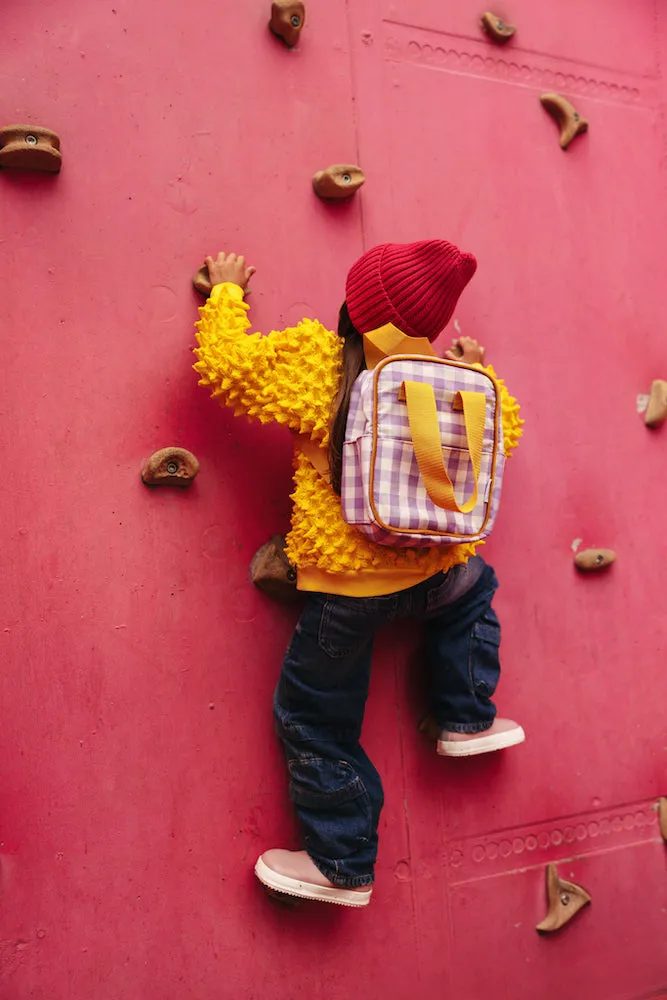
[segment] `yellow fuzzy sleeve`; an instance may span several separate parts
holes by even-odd
[[[488,365],[484,368],[494,377],[501,390],[501,398],[504,444],[505,453],[508,458],[516,448],[523,433],[524,420],[519,415],[520,407],[516,399],[510,395],[503,380],[497,376],[492,366]]]
[[[329,405],[337,390],[340,377],[342,346],[339,337],[316,321],[304,320],[296,327],[267,334],[249,333],[248,306],[244,301],[243,290],[235,284],[227,283],[214,286],[210,298],[200,310],[200,319],[196,325],[197,361],[194,368],[200,376],[199,384],[210,388],[213,396],[222,404],[233,408],[235,415],[244,415],[265,423],[274,421],[324,444],[328,436]]]

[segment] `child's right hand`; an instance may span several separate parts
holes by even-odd
[[[449,350],[445,351],[444,356],[450,360],[457,361],[462,361],[468,364],[484,364],[485,350],[476,339],[468,337],[460,337],[452,341],[452,346]]]
[[[220,252],[215,259],[209,256],[205,262],[208,268],[209,276],[212,286],[224,283],[235,283],[245,291],[251,278],[256,271],[256,267],[246,266],[245,257],[233,253],[227,254]]]

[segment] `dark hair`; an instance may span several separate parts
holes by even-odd
[[[332,402],[330,420],[329,461],[332,488],[337,495],[341,495],[342,465],[342,453],[352,388],[357,377],[366,367],[364,353],[363,337],[352,324],[345,301],[339,312],[338,335],[344,340],[341,379],[338,390]]]

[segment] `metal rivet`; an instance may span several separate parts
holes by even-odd
[[[600,565],[604,560],[604,556],[600,554],[598,554],[596,558],[596,564]]]
[[[172,461],[167,464],[167,472],[171,475],[175,475],[178,471],[178,463]]]
[[[341,180],[342,178],[343,183],[348,184],[350,184],[352,180],[351,175],[350,175],[346,173],[344,174],[343,174]]]
[[[294,569],[289,569],[287,572],[287,577],[288,581],[293,582],[295,582],[297,578],[297,575]]]
[[[301,26],[301,20],[299,16],[295,14],[291,16],[290,21],[292,27],[297,28]]]
[[[569,905],[570,901],[570,897],[567,893],[563,893],[560,897],[560,900],[563,906],[565,906]]]
[[[504,28],[504,23],[502,20],[498,20],[497,23],[497,27],[500,31],[501,30]]]
[[[31,134],[27,134],[25,138],[25,142],[30,145],[34,146],[38,144],[38,140],[37,137]]]

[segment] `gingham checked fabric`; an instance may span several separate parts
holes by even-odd
[[[497,513],[505,459],[503,447],[500,405],[493,380],[481,370],[421,357],[399,357],[374,370],[362,372],[353,386],[343,452],[342,503],[344,519],[379,544],[415,547],[456,544],[481,540],[490,533]],[[482,392],[487,398],[477,505],[467,514],[444,510],[433,503],[427,493],[419,471],[411,436],[406,403],[399,401],[399,389],[404,381],[429,382],[434,389],[444,460],[459,506],[471,495],[474,483],[472,465],[467,448],[463,411],[452,409],[458,391]],[[377,519],[370,507],[371,488]]]

